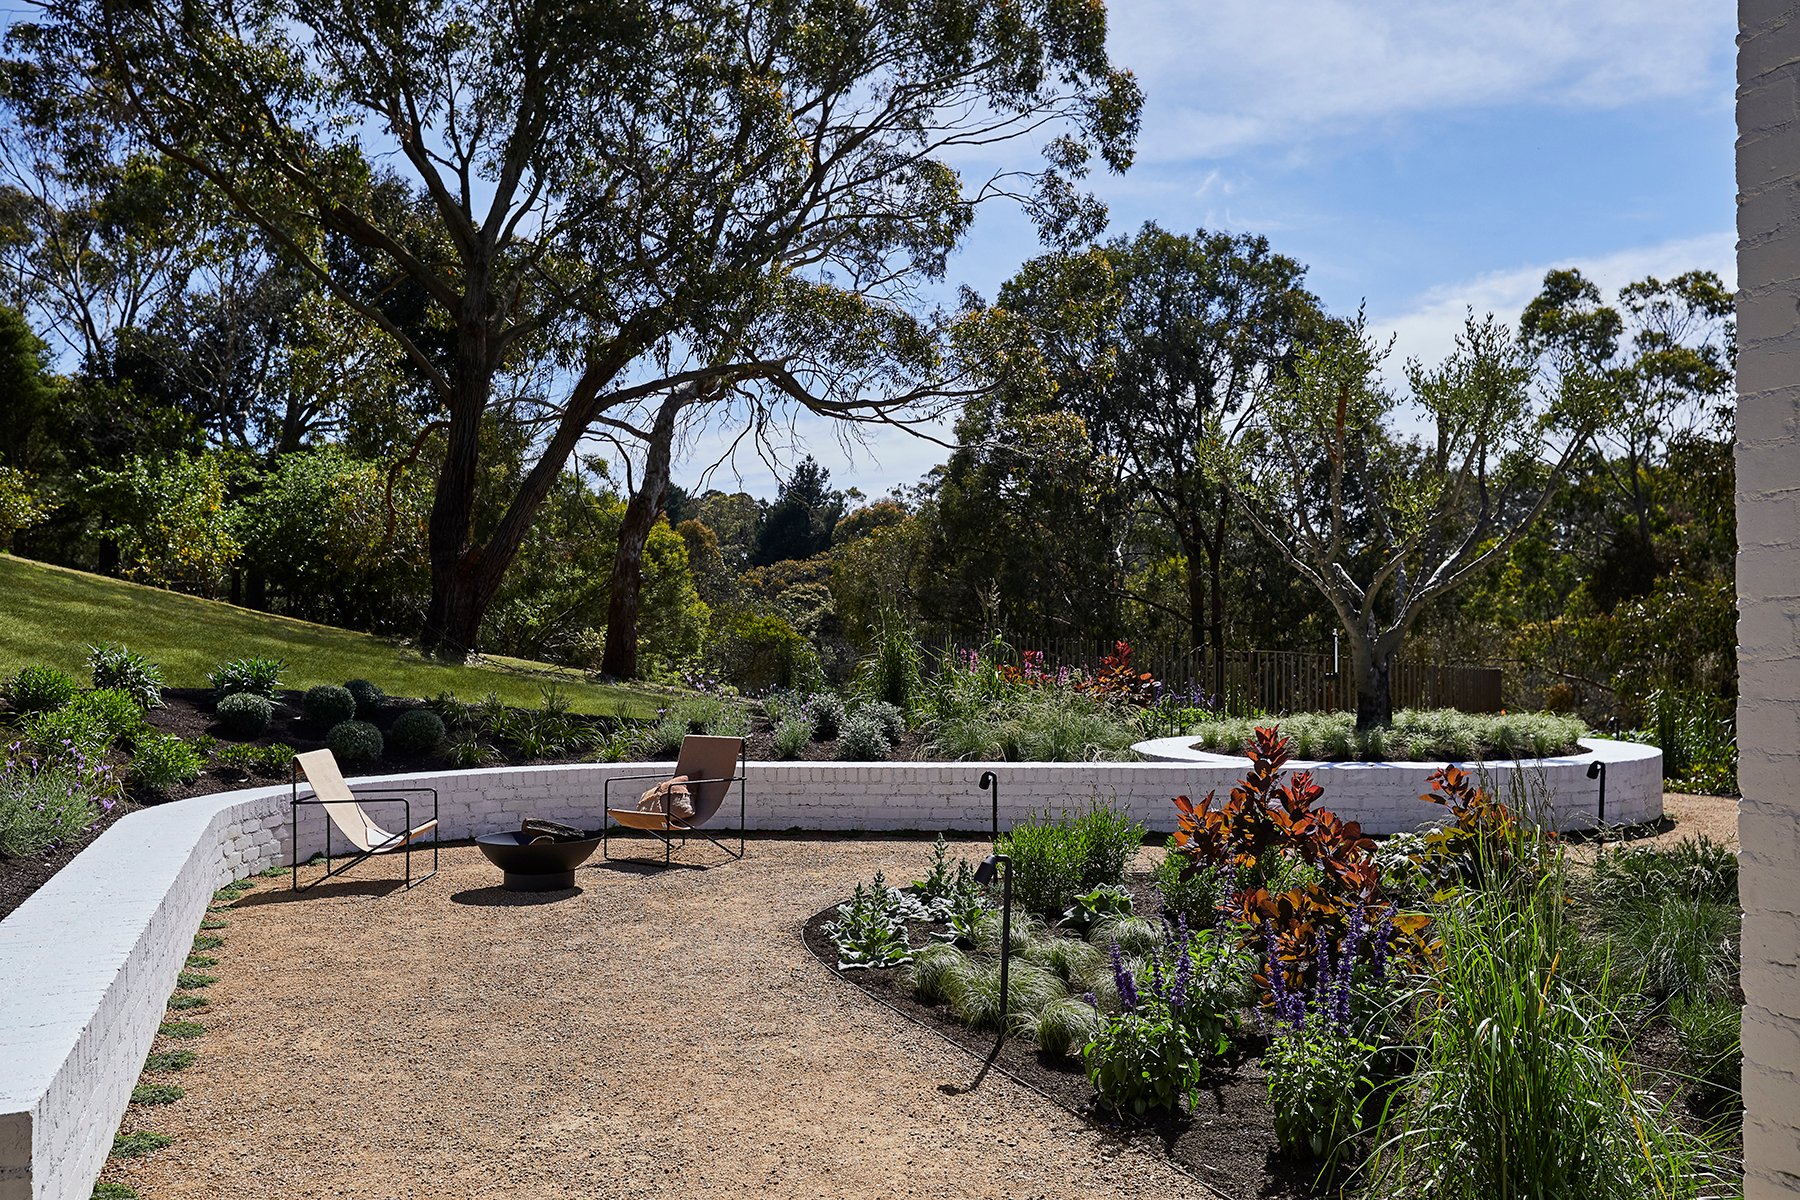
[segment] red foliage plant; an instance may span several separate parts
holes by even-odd
[[[1160,689],[1151,672],[1138,672],[1132,665],[1132,648],[1127,640],[1121,639],[1115,642],[1114,653],[1104,656],[1099,669],[1093,677],[1077,684],[1078,689],[1096,697],[1121,700],[1144,706],[1154,704]]]
[[[1231,916],[1245,928],[1245,938],[1271,936],[1291,986],[1306,988],[1321,943],[1337,950],[1355,913],[1388,915],[1397,942],[1416,940],[1427,921],[1422,914],[1393,913],[1379,894],[1380,871],[1373,855],[1374,843],[1355,821],[1345,821],[1329,810],[1314,807],[1324,793],[1309,771],[1297,771],[1284,781],[1281,773],[1290,756],[1288,740],[1275,728],[1257,728],[1246,746],[1251,768],[1221,805],[1212,791],[1197,805],[1184,795],[1173,800],[1180,814],[1172,852],[1185,858],[1184,875],[1218,867],[1232,871],[1240,885],[1230,901]],[[1313,868],[1313,879],[1275,894],[1269,890],[1270,879],[1296,859]]]

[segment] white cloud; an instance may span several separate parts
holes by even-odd
[[[1615,108],[1650,99],[1716,94],[1725,102],[1735,28],[1730,5],[1679,0],[1238,0],[1111,0],[1111,45],[1115,60],[1137,72],[1149,98],[1139,157],[1148,162],[1216,157],[1251,147],[1305,141],[1313,135],[1392,116],[1497,104],[1535,101]]]
[[[1397,339],[1388,367],[1395,375],[1409,356],[1433,363],[1448,354],[1469,310],[1478,317],[1489,313],[1514,324],[1524,307],[1539,291],[1546,271],[1563,267],[1576,267],[1610,298],[1621,285],[1652,275],[1664,278],[1692,269],[1709,269],[1719,273],[1728,288],[1735,286],[1735,233],[1721,232],[1626,249],[1607,254],[1492,271],[1463,282],[1433,286],[1398,313],[1387,315],[1371,314],[1370,327]]]

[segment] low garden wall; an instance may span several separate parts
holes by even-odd
[[[218,886],[290,859],[290,789],[276,785],[218,794],[147,809],[123,817],[0,926],[0,1200],[87,1200],[208,903]],[[1098,796],[1123,806],[1155,831],[1173,827],[1171,796],[1229,789],[1245,760],[1210,754],[1194,761],[1075,764],[885,763],[750,763],[748,825],[756,830],[986,830],[990,820],[989,800],[975,785],[984,769],[997,772],[1002,828],[1037,810],[1079,806]],[[445,839],[516,827],[521,818],[534,815],[592,828],[600,823],[604,779],[656,771],[659,764],[627,763],[430,772],[357,782],[437,787]],[[1551,802],[1550,822],[1563,829],[1591,823],[1597,789],[1585,770],[1595,757],[1609,762],[1607,819],[1612,822],[1650,821],[1661,815],[1660,753],[1652,748],[1595,740],[1586,754],[1536,762],[1527,771]],[[1435,764],[1323,764],[1316,767],[1327,806],[1378,834],[1414,828],[1439,812],[1418,799]],[[324,816],[315,808],[303,810],[297,853],[303,860],[323,848]],[[389,828],[400,825],[397,804],[372,807]],[[614,797],[632,797],[640,784],[626,784]],[[391,861],[364,871],[398,870]]]

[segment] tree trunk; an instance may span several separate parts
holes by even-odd
[[[664,400],[651,432],[641,484],[630,499],[621,529],[610,581],[606,635],[600,669],[603,674],[623,679],[635,678],[638,672],[638,625],[641,613],[642,567],[643,553],[651,530],[660,514],[669,479],[675,417],[691,394],[685,388]]]
[[[1222,708],[1225,702],[1226,676],[1224,623],[1225,601],[1223,583],[1223,559],[1227,536],[1227,525],[1223,508],[1214,525],[1213,537],[1207,544],[1209,577],[1211,596],[1209,630],[1214,669],[1213,693],[1215,705]]]
[[[1393,713],[1391,686],[1392,649],[1379,641],[1351,630],[1353,668],[1356,674],[1357,702],[1356,728],[1359,732],[1392,725]]]
[[[486,581],[468,549],[477,494],[481,420],[490,398],[494,368],[488,350],[488,328],[473,306],[465,303],[457,347],[457,372],[450,401],[445,455],[437,479],[428,532],[431,593],[420,638],[420,647],[430,654],[455,661],[463,659],[476,648],[480,623],[492,590],[482,595]]]

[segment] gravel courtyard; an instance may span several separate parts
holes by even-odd
[[[470,846],[445,850],[442,874],[407,893],[387,882],[399,863],[377,863],[295,898],[283,879],[262,881],[228,912],[208,1009],[195,1014],[207,1033],[192,1043],[198,1061],[175,1077],[188,1096],[170,1107],[133,1107],[125,1127],[172,1134],[175,1143],[145,1158],[111,1161],[105,1179],[130,1185],[148,1200],[290,1197],[430,1198],[660,1196],[1192,1197],[1206,1190],[1150,1154],[1107,1137],[997,1074],[963,1094],[977,1063],[835,980],[804,948],[797,932],[805,919],[881,868],[897,883],[919,874],[931,848],[918,840],[754,840],[741,863],[649,873],[602,864],[578,871],[579,890],[526,898],[498,890],[498,873]],[[696,844],[690,859],[720,864],[718,851]]]

